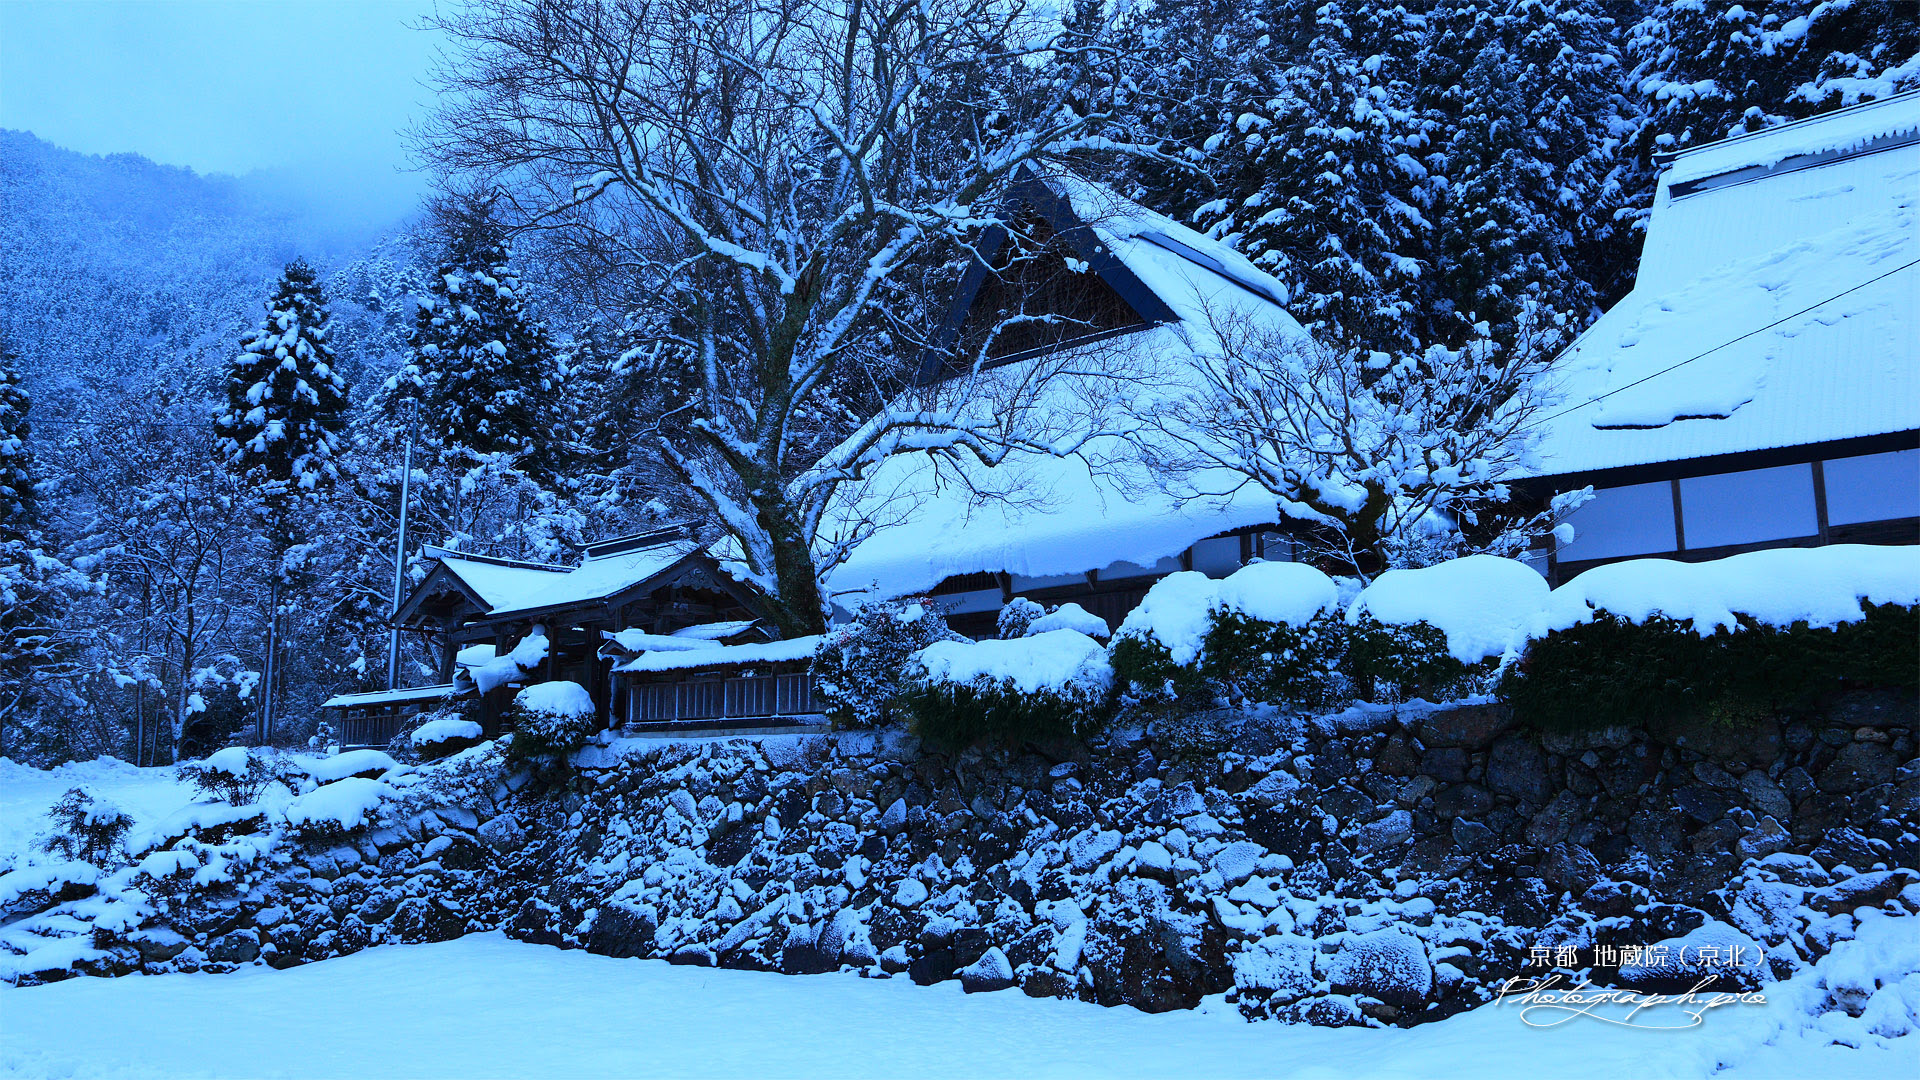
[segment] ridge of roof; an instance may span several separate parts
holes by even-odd
[[[1888,141],[1920,133],[1920,89],[1902,92],[1768,128],[1724,138],[1656,156],[1663,168],[1662,183],[1673,188],[1690,189],[1701,182],[1748,169],[1772,171],[1795,159],[1817,157],[1837,161],[1884,148]],[[1817,134],[1825,130],[1831,133],[1824,139]]]

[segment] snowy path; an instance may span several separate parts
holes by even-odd
[[[1027,998],[1015,992],[965,997],[954,982],[931,988],[838,975],[807,977],[697,969],[556,950],[485,934],[436,945],[386,947],[281,972],[255,968],[231,974],[79,979],[42,987],[0,990],[0,1077],[640,1077],[665,1076],[828,1077],[1154,1077],[1603,1077],[1609,1080],[1708,1076],[1723,1061],[1735,1077],[1913,1076],[1920,1059],[1911,1048],[1858,1051],[1787,1038],[1771,1046],[1782,1025],[1769,1008],[1723,1009],[1692,1031],[1631,1030],[1590,1021],[1544,1030],[1526,1028],[1512,1009],[1488,1009],[1410,1031],[1332,1030],[1239,1022],[1236,1017],[1190,1013],[1158,1015]]]

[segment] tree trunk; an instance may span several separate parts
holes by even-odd
[[[757,507],[757,516],[768,537],[773,560],[772,570],[778,595],[771,598],[770,616],[786,638],[819,634],[826,630],[825,610],[811,548],[783,492],[776,492]]]

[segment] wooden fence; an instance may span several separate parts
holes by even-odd
[[[347,749],[367,747],[385,748],[399,732],[411,715],[404,709],[380,712],[349,714],[337,721],[339,728],[336,736],[342,747]]]
[[[665,683],[634,683],[628,687],[627,723],[656,723],[686,721],[767,718],[818,714],[811,674],[798,673]]]

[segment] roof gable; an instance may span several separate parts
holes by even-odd
[[[1561,476],[1858,439],[1920,429],[1920,184],[1920,140],[1885,137],[1920,128],[1920,96],[1905,95],[1853,116],[1848,109],[1797,125],[1778,140],[1749,135],[1679,158],[1657,193],[1634,289],[1555,360],[1544,382],[1558,402],[1546,414],[1536,476]],[[1731,181],[1686,187],[1712,175]]]
[[[986,232],[957,289],[940,330],[920,361],[920,381],[932,382],[954,374],[1007,316],[1049,316],[1058,321],[1023,323],[1000,331],[986,355],[990,366],[1044,354],[1094,338],[1178,320],[1176,313],[1117,256],[1069,199],[1038,178],[1015,184],[1006,197],[1016,228],[998,224]]]

